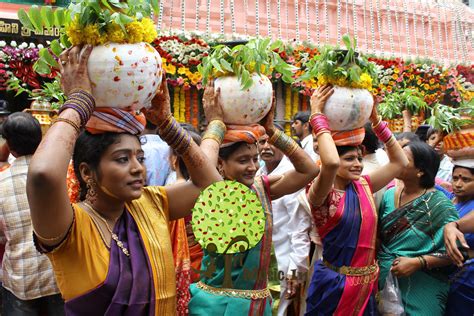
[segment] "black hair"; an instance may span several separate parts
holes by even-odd
[[[410,142],[421,141],[421,140],[418,135],[412,132],[403,132],[396,135],[395,136],[395,137],[397,141],[400,140],[405,139],[409,141]]]
[[[80,173],[79,167],[82,162],[87,163],[90,169],[97,173],[100,161],[104,153],[112,144],[117,143],[119,139],[125,133],[118,133],[108,132],[100,134],[92,134],[87,131],[82,131],[75,144],[73,155],[73,160],[74,172],[80,184],[80,200],[84,200],[87,192],[87,186]],[[139,141],[140,141],[140,137],[136,136]]]
[[[41,126],[38,120],[29,113],[17,112],[8,116],[2,125],[1,130],[2,137],[6,139],[9,148],[20,156],[29,155],[34,154],[40,143],[42,138]]]
[[[371,123],[367,123],[364,127],[365,131],[365,135],[362,144],[365,148],[368,153],[373,154],[377,149],[381,148],[381,143],[373,130],[371,126]]]
[[[360,146],[336,146],[337,151],[339,156],[340,157],[350,151],[355,150],[359,150],[361,149]]]
[[[194,132],[194,133],[199,135],[200,134],[198,130],[191,124],[187,123],[180,123],[180,126],[184,129],[189,132]],[[192,135],[191,135],[192,137],[194,136]]]
[[[431,136],[432,135],[440,132],[439,130],[433,127],[430,127],[427,132],[426,135],[426,140],[428,140]]]
[[[185,180],[189,180],[190,178],[190,176],[186,166],[183,159],[173,150],[173,154],[177,156],[178,156],[178,166]],[[199,146],[201,143],[201,137],[198,133],[191,130],[188,130],[188,132],[195,143]],[[192,126],[194,130],[195,128],[191,125],[189,126]]]
[[[274,123],[274,127],[279,130],[283,132],[284,132],[284,129],[282,125],[278,123]]]
[[[469,170],[471,174],[474,175],[474,168],[467,167],[459,165],[454,164],[453,169],[453,174],[456,168],[463,168],[468,170],[468,172]]]
[[[242,141],[241,142],[237,142],[229,146],[223,147],[220,148],[219,153],[219,158],[226,160],[243,145],[251,145],[246,142]]]
[[[404,147],[408,147],[411,151],[414,159],[414,164],[416,168],[423,172],[423,174],[420,179],[420,186],[424,188],[432,188],[435,184],[435,178],[439,168],[440,162],[440,157],[432,147],[427,144],[423,142],[410,142]]]
[[[304,124],[309,122],[309,120],[311,113],[308,111],[300,111],[296,113],[293,118],[293,121],[299,120],[300,121]],[[308,124],[308,129],[310,133],[312,130],[312,128],[310,124]]]

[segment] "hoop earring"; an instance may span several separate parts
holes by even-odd
[[[90,178],[91,179],[88,179],[86,183],[87,189],[86,195],[85,199],[91,204],[93,204],[96,200],[97,199],[96,184],[94,180]]]

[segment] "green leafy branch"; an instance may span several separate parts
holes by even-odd
[[[472,116],[474,113],[474,103],[471,102],[456,108],[441,104],[437,104],[433,107],[431,111],[431,116],[424,122],[430,125],[437,129],[442,131],[447,134],[455,132],[460,129],[467,125],[473,124]]]
[[[197,67],[202,76],[204,85],[210,80],[217,77],[229,75],[234,75],[238,77],[242,91],[249,88],[253,85],[252,74],[254,73],[267,76],[274,70],[281,74],[284,82],[293,83],[293,73],[297,68],[288,64],[282,59],[278,53],[283,47],[283,43],[280,41],[271,42],[270,38],[264,39],[256,39],[250,40],[246,45],[238,45],[232,48],[224,45],[218,45],[213,48],[211,54],[205,57],[202,63]]]
[[[383,102],[380,103],[378,107],[378,111],[383,118],[392,119],[398,118],[402,116],[402,111],[407,110],[413,115],[417,115],[424,111],[427,107],[426,102],[418,94],[415,90],[409,89],[405,89],[399,92],[394,92],[386,96]]]

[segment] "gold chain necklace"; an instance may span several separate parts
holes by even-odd
[[[88,209],[92,212],[98,217],[105,223],[107,229],[111,235],[111,238],[115,241],[117,245],[128,258],[130,255],[129,250],[124,246],[123,242],[119,240],[118,235],[113,232],[108,224],[107,220],[100,215],[90,204],[84,201],[84,205],[86,205]]]

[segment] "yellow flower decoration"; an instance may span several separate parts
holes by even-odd
[[[82,44],[82,32],[78,17],[76,16],[72,21],[66,28],[66,35],[68,36],[69,40],[73,46]]]
[[[155,25],[151,19],[149,18],[142,18],[141,22],[143,29],[143,37],[142,41],[145,42],[150,43],[157,37],[157,33]]]
[[[142,41],[144,32],[143,27],[141,23],[137,21],[132,21],[134,22],[128,23],[125,27],[128,35],[127,38],[127,42],[130,43],[138,43]]]
[[[111,42],[120,43],[124,43],[125,41],[125,35],[123,32],[123,31],[119,25],[114,22],[107,27],[108,40]]]

